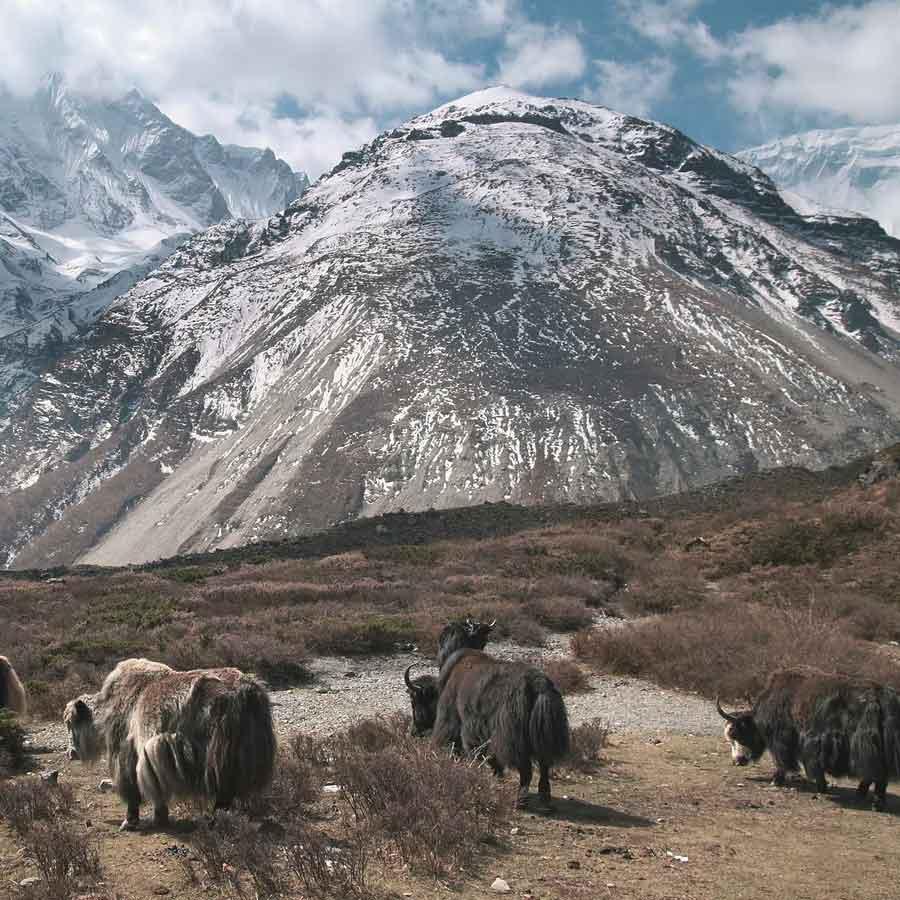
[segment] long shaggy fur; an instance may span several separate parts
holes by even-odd
[[[539,669],[520,663],[497,660],[480,651],[466,649],[456,652],[444,663],[439,680],[439,697],[433,734],[433,743],[443,746],[450,744],[467,753],[483,751],[498,771],[511,767],[519,771],[522,792],[526,791],[532,776],[532,760],[540,765],[539,793],[545,799],[550,799],[549,768],[565,756],[569,748],[570,732],[565,704],[555,684]]]
[[[64,717],[72,740],[72,754],[89,762],[92,742],[105,744],[112,776],[128,809],[127,824],[135,825],[141,800],[153,802],[158,818],[164,819],[171,796],[192,796],[212,799],[218,809],[229,806],[233,799],[262,791],[271,780],[277,748],[268,695],[260,682],[232,668],[177,672],[160,663],[135,659],[123,661],[109,674],[98,694],[69,703]]]
[[[877,805],[882,805],[887,782],[900,777],[900,696],[891,688],[869,681],[802,668],[778,671],[772,675],[751,711],[733,716],[726,726],[726,736],[735,745],[747,748],[749,758],[756,759],[768,748],[776,764],[775,781],[782,782],[786,772],[802,769],[824,790],[826,776],[859,778],[861,795],[874,783]]]
[[[0,655],[0,708],[6,708],[19,715],[25,715],[27,711],[27,696],[24,688],[8,658]]]

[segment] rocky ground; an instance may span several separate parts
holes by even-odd
[[[409,701],[403,685],[403,673],[407,666],[416,663],[412,676],[435,670],[432,660],[414,651],[389,656],[360,658],[322,657],[311,660],[309,666],[316,677],[310,685],[272,692],[276,727],[283,737],[299,731],[317,735],[325,735],[342,729],[363,717],[409,711]],[[666,690],[642,680],[595,674],[590,679],[590,691],[567,696],[566,701],[572,725],[599,718],[607,721],[614,732],[671,733],[705,735],[718,733],[721,729],[714,707],[708,700],[694,695]],[[569,656],[569,636],[552,634],[542,649],[526,648],[505,641],[489,645],[492,654],[509,659],[527,659],[535,662]],[[32,737],[35,745],[54,750],[64,749],[67,740],[61,724],[47,723],[34,727]]]

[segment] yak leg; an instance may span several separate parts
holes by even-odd
[[[867,795],[872,782],[864,780],[859,783],[856,789],[856,793],[859,798],[864,799]]]
[[[550,766],[542,762],[539,765],[539,780],[538,791],[539,797],[543,803],[549,805],[551,799],[550,776],[549,778]]]
[[[876,781],[873,799],[873,809],[876,811],[884,811],[886,804],[886,795],[887,781]]]
[[[518,792],[517,805],[521,807],[526,802],[533,775],[531,759],[520,760],[517,767],[520,775],[520,784]]]
[[[127,811],[126,817],[121,826],[121,830],[135,830],[139,827],[141,796],[138,785],[137,772],[138,755],[132,740],[127,739],[120,749],[116,765],[117,773],[117,786],[120,797],[126,803]]]
[[[786,784],[786,770],[780,767],[776,767],[773,777],[771,782],[773,786],[782,787]]]
[[[463,755],[463,744],[461,736],[462,723],[455,707],[451,704],[439,704],[435,722],[432,732],[432,741],[436,746],[445,747],[449,745],[456,755]]]

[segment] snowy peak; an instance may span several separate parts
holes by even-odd
[[[114,302],[71,351],[57,358],[0,428],[0,558],[15,566],[73,561],[123,562],[288,536],[359,515],[502,500],[528,503],[645,497],[776,464],[829,465],[900,437],[900,244],[868,220],[835,219],[792,208],[767,176],[748,163],[697,143],[674,128],[583,103],[491,88],[419,116],[353,151],[297,200],[264,221],[221,221],[190,240]],[[221,165],[229,150],[202,138],[204,158]],[[266,161],[241,157],[251,169]]]
[[[834,130],[816,130],[783,138],[765,145],[742,151],[738,156],[766,172],[780,188],[820,205],[830,211],[841,210],[844,216],[861,215],[877,220],[889,234],[900,238],[900,125],[843,128]]]
[[[197,137],[168,118],[161,110],[136,90],[111,100],[82,96],[70,90],[59,76],[51,76],[35,95],[24,99],[0,93],[0,422],[7,403],[26,385],[50,340],[55,349],[104,311],[99,299],[115,300],[114,286],[131,285],[151,262],[159,263],[183,237],[233,217],[266,218],[296,200],[308,186],[308,180],[268,150],[222,145],[212,136]],[[81,293],[102,287],[87,303],[75,303]]]

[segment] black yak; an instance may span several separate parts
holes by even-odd
[[[438,680],[436,676],[430,675],[421,675],[412,680],[409,674],[414,665],[410,665],[405,671],[404,679],[410,698],[412,710],[412,724],[411,728],[413,736],[421,736],[431,730],[435,721],[438,696]]]
[[[168,822],[168,803],[172,796],[204,797],[214,801],[215,809],[228,808],[234,799],[262,791],[271,781],[277,749],[268,693],[257,680],[232,668],[178,672],[163,664],[141,659],[121,661],[105,680],[99,694],[81,697],[68,703],[63,718],[69,732],[71,758],[91,762],[105,747],[110,773],[128,810],[122,829],[131,830],[138,826],[141,800],[153,802],[155,824],[163,826]]]
[[[479,650],[483,650],[486,645],[496,623],[496,620],[488,624],[473,621],[469,616],[464,621],[448,623],[440,634],[438,644],[437,666],[440,670],[448,658],[457,651],[464,648]]]
[[[858,794],[865,798],[871,785],[875,785],[873,807],[878,810],[884,809],[887,782],[900,776],[900,696],[891,688],[869,681],[824,673],[811,669],[781,670],[773,674],[750,711],[727,713],[717,701],[718,712],[726,720],[725,735],[731,746],[733,762],[740,766],[758,760],[768,748],[775,762],[774,785],[784,785],[787,772],[800,770],[800,764],[820,792],[827,789],[825,775],[859,778]]]
[[[433,726],[432,742],[439,747],[449,746],[471,755],[483,752],[498,775],[508,768],[518,769],[520,777],[520,803],[525,800],[531,783],[533,762],[539,765],[539,798],[547,805],[550,800],[550,767],[568,753],[570,737],[568,719],[564,702],[555,684],[540,670],[522,663],[498,660],[466,644],[484,647],[494,624],[486,625],[468,620],[463,623],[454,623],[445,628],[440,639],[439,659],[441,663],[436,702],[432,684],[427,690],[410,689],[414,722],[419,733]]]
[[[19,715],[27,714],[27,698],[25,690],[9,660],[4,656],[0,656],[0,709],[5,708]]]

